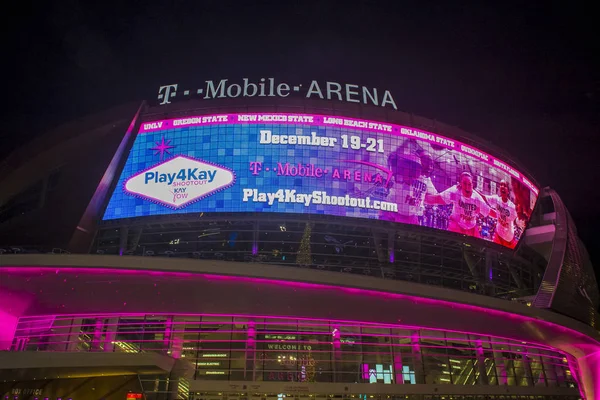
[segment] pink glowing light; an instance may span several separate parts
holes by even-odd
[[[364,364],[362,365],[363,369],[363,379],[368,380],[369,378],[369,368],[368,364]]]
[[[272,285],[290,287],[295,290],[300,289],[325,290],[333,292],[349,293],[355,296],[373,296],[388,300],[402,300],[409,301],[416,305],[421,304],[431,304],[451,309],[467,310],[511,320],[517,323],[533,324],[546,327],[557,333],[568,334],[571,338],[569,346],[583,353],[582,358],[587,354],[591,355],[600,350],[600,343],[587,335],[555,323],[524,315],[467,304],[455,303],[451,301],[419,297],[414,295],[384,292],[368,289],[340,287],[326,284],[285,281],[273,279],[236,276],[201,274],[161,271],[132,270],[113,268],[85,268],[77,267],[73,268],[39,267],[5,267],[0,269],[0,274],[7,274],[24,275],[54,273],[94,274],[133,275],[143,276],[149,275],[190,278],[202,278],[208,281],[226,281],[248,283],[254,286],[265,285]],[[406,329],[425,329],[465,334],[481,335],[508,340],[520,340],[490,334],[485,332],[473,332],[456,330],[440,329],[422,326],[415,326],[404,324],[382,324],[365,321],[335,320],[336,324],[357,324]],[[317,318],[305,318],[294,316],[283,316],[235,314],[214,314],[213,317],[264,318],[274,320],[293,319],[313,323],[326,320]],[[541,340],[528,341],[527,346],[535,345],[547,347]],[[168,313],[168,315],[190,315],[186,313],[181,314]],[[120,315],[139,315],[139,313],[119,314]],[[599,371],[585,372],[598,375]],[[89,314],[79,314],[83,316],[89,316]],[[327,320],[330,325],[333,320]]]
[[[519,322],[541,324],[556,330],[567,333],[574,337],[593,343],[592,347],[600,351],[600,344],[586,335],[572,329],[545,320],[500,310],[485,308],[480,306],[404,294],[385,292],[367,289],[334,286],[325,284],[300,282],[261,278],[227,275],[198,274],[182,272],[135,270],[112,268],[98,268],[66,267],[59,269],[52,267],[1,267],[0,273],[14,274],[18,275],[36,273],[42,274],[49,271],[72,273],[85,273],[103,275],[107,274],[144,275],[167,277],[171,276],[184,278],[201,277],[207,280],[241,282],[266,285],[285,286],[292,288],[301,288],[343,292],[359,296],[371,296],[391,300],[407,300],[417,304],[428,304],[442,306],[452,309],[460,309],[478,312],[505,318],[509,318]],[[465,334],[483,335],[490,336],[488,333],[461,331],[451,331],[456,333]],[[336,320],[337,322],[360,323],[371,323],[363,321],[352,321]],[[401,326],[418,329],[423,328],[408,325]],[[400,325],[384,324],[383,326],[396,327]],[[271,318],[271,316],[260,316],[256,315],[253,317]],[[292,318],[302,320],[303,318],[291,317],[280,317],[284,318]],[[247,315],[238,315],[238,317],[247,317]],[[316,320],[308,318],[303,319],[308,320]],[[503,338],[508,340],[512,338]]]
[[[579,381],[578,376],[578,370],[575,365],[573,365],[572,357],[568,355],[566,355],[567,362],[569,367],[569,369],[572,373],[572,376],[576,383],[580,393],[581,397],[585,399],[585,394],[584,396],[583,388]]]

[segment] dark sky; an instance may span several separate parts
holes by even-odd
[[[65,121],[133,100],[155,99],[159,84],[186,83],[199,88],[205,79],[275,77],[289,81],[331,80],[391,90],[399,109],[459,126],[497,144],[519,159],[542,185],[554,187],[565,200],[598,267],[599,261],[600,192],[598,139],[600,132],[600,31],[591,2],[561,2],[351,1],[303,0],[255,1],[87,1],[70,0],[50,2],[19,2],[6,18],[8,29],[3,36],[4,83],[1,157],[16,146]]]

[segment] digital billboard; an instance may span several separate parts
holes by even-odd
[[[480,150],[443,136],[400,125],[333,116],[298,114],[224,114],[197,116],[142,123],[104,216],[104,220],[173,214],[221,212],[266,212],[323,214],[384,220],[429,227],[484,239],[512,248],[516,246],[535,204],[538,190],[526,177],[506,163]]]

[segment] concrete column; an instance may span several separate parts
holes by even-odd
[[[170,316],[166,318],[165,325],[165,329],[163,337],[162,351],[168,354],[170,353],[174,358],[180,358],[181,354],[181,350],[179,353],[179,357],[175,357],[175,356],[172,352],[171,346],[171,342],[173,334],[173,318],[174,317]]]
[[[339,326],[332,326],[332,348],[333,356],[332,365],[334,381],[335,382],[339,381],[337,380],[338,371],[342,371],[341,364],[342,359],[341,342],[341,332]]]
[[[495,360],[496,372],[497,376],[499,385],[508,385],[508,374],[504,359],[501,352],[494,351],[494,356]]]
[[[335,358],[337,359],[341,358],[341,332],[339,326],[335,326],[333,327],[332,328],[332,338],[333,350]]]
[[[188,398],[189,394],[189,380],[194,378],[194,364],[184,359],[178,359],[175,363],[169,375],[169,378],[167,392],[168,390],[167,396],[168,400],[175,400],[183,398]]]
[[[596,399],[600,397],[600,353],[597,351],[586,356],[581,357],[576,360],[569,358],[569,364],[572,374],[576,363],[579,369],[578,379],[577,379],[581,395],[588,399]]]
[[[165,334],[165,348],[172,357],[179,360],[182,356],[183,351],[184,335],[183,327],[179,327],[173,320],[173,317],[169,317],[167,321],[167,326]]]
[[[104,342],[103,337],[103,321],[101,318],[97,318],[95,322],[95,324],[92,339],[91,347],[91,351],[100,351],[101,347]]]
[[[425,375],[423,367],[423,363],[420,345],[419,342],[419,332],[414,330],[411,336],[411,342],[415,376],[415,380],[417,384],[425,384]]]
[[[256,370],[255,366],[256,362],[256,329],[254,321],[248,321],[247,331],[245,364],[244,373],[244,378],[253,381],[257,380],[256,379]]]
[[[114,342],[116,338],[118,318],[111,318],[107,320],[105,333],[104,346],[104,352],[114,352]]]
[[[395,383],[398,384],[404,384],[403,366],[402,361],[402,353],[398,352],[394,354],[394,363]]]
[[[485,363],[485,358],[482,344],[481,340],[476,340],[476,354],[478,374],[478,383],[484,385],[488,385],[489,383]]]

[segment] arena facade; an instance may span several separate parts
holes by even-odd
[[[600,336],[597,330],[599,294],[594,272],[569,213],[555,190],[543,186],[505,151],[459,129],[399,111],[389,93],[351,87],[331,96],[328,85],[308,99],[272,95],[283,86],[257,86],[256,97],[239,95],[249,88],[212,84],[212,98],[195,97],[175,101],[175,84],[161,88],[159,100],[121,106],[59,127],[12,153],[0,166],[0,391],[4,399],[278,399],[600,399]],[[364,96],[365,104],[348,100],[350,96]]]

